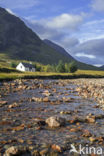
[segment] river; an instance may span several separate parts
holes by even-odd
[[[74,80],[34,80],[16,80],[11,82],[7,82],[3,83],[0,87],[1,96],[0,101],[6,101],[6,103],[0,107],[0,149],[1,155],[10,147],[19,145],[24,146],[28,146],[31,153],[37,149],[40,153],[44,153],[48,151],[54,150],[57,152],[53,156],[56,154],[60,156],[68,156],[79,155],[81,154],[75,153],[70,153],[71,145],[73,144],[75,148],[79,151],[79,146],[88,147],[93,147],[97,149],[99,146],[104,152],[104,111],[101,109],[93,98],[88,98],[86,99],[79,95],[76,89],[78,85],[74,83],[73,84]],[[56,128],[50,128],[46,123],[45,125],[45,120],[52,116],[56,116],[64,118],[66,121],[66,125]],[[85,148],[81,155],[88,155],[89,153],[86,154],[86,150]]]

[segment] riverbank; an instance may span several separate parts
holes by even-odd
[[[17,79],[36,79],[34,78],[41,79],[69,79],[84,78],[104,78],[104,71],[92,71],[78,70],[77,72],[73,73],[57,73],[37,72],[32,73],[30,72],[21,73],[17,72],[5,73],[0,73],[0,81],[4,81],[5,80],[7,81]]]

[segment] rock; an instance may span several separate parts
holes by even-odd
[[[15,131],[19,131],[24,130],[25,126],[24,124],[20,124],[22,125],[12,128],[14,132]]]
[[[86,137],[91,137],[93,135],[88,131],[90,130],[83,130],[83,135],[81,136]]]
[[[34,146],[30,146],[28,147],[30,151],[34,149]]]
[[[38,150],[34,150],[32,153],[32,156],[41,156]]]
[[[96,138],[92,137],[89,138],[90,142],[92,142],[92,143],[96,141]]]
[[[40,130],[44,129],[40,126],[39,126],[34,129],[36,130]]]
[[[45,90],[42,94],[46,96],[51,96],[52,94],[47,90]]]
[[[70,129],[70,132],[77,132],[79,130],[77,128],[74,128]]]
[[[5,101],[0,101],[0,107],[1,107],[7,104],[9,102]]]
[[[19,106],[16,102],[12,104],[7,107],[11,109],[12,108],[18,107]]]
[[[50,102],[49,98],[48,97],[44,97],[46,98],[43,98],[43,102]]]
[[[53,144],[51,148],[54,150],[59,151],[57,152],[62,152],[62,150],[60,146],[58,145]]]
[[[63,102],[72,102],[74,99],[70,97],[63,97],[62,100],[63,98]]]
[[[7,141],[3,140],[1,142],[0,140],[0,144],[4,145],[7,144]]]
[[[47,147],[46,149],[44,149],[40,151],[40,155],[43,156],[48,154],[49,150]]]
[[[33,143],[31,140],[27,140],[27,144],[30,145],[34,144]]]
[[[63,114],[67,115],[72,113],[69,111],[62,111],[59,113],[63,115]]]
[[[42,98],[35,97],[31,97],[33,98],[29,100],[32,102],[35,102],[33,101],[38,102],[42,102]]]
[[[20,156],[28,154],[28,156],[31,156],[31,154],[26,147],[18,146],[13,146],[9,148],[5,151],[4,156],[18,156],[16,155]]]
[[[20,143],[24,143],[24,141],[25,140],[21,139],[16,140]]]
[[[75,116],[72,120],[68,121],[72,124],[75,123],[79,123],[79,122],[83,123],[87,121],[86,120],[85,118]]]
[[[104,138],[104,137],[100,136],[101,137],[97,137],[96,139],[98,142],[102,142],[103,144]]]
[[[46,123],[47,123],[49,127],[54,128],[62,126],[66,125],[65,124],[65,119],[57,116],[51,116],[53,117],[48,117],[50,118],[46,119]]]
[[[95,123],[95,117],[93,116],[87,116],[86,119],[88,123]]]
[[[86,120],[90,123],[95,123],[95,119],[91,118],[89,118]]]

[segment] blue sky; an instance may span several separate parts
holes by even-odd
[[[48,39],[55,42],[62,46],[73,56],[80,61],[91,64],[96,65],[103,65],[104,63],[104,9],[104,0],[51,0],[16,0],[18,1],[10,0],[0,0],[0,6],[6,8],[9,13],[14,14],[24,20],[27,25],[40,36],[40,38],[44,39]]]

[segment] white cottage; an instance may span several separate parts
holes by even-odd
[[[31,72],[35,72],[36,71],[34,66],[32,64],[26,63],[22,63],[22,62],[18,64],[16,68],[17,70],[25,72],[27,71]]]

